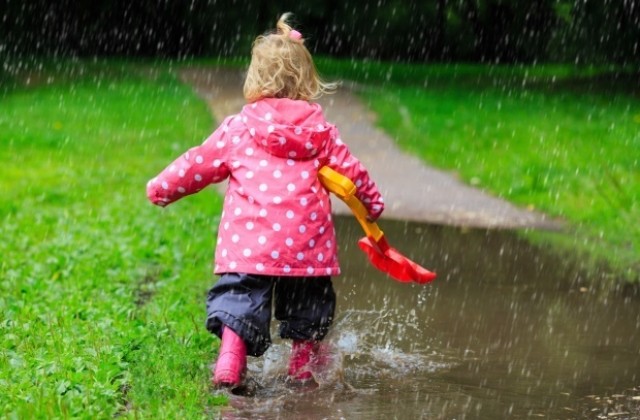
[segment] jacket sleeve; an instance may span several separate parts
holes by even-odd
[[[367,170],[364,166],[349,150],[347,146],[341,139],[337,128],[334,128],[333,139],[328,146],[328,159],[327,166],[352,180],[357,189],[356,196],[364,205],[367,209],[372,220],[376,220],[380,216],[384,209],[384,202],[375,182],[371,179]]]
[[[210,184],[221,182],[229,176],[228,161],[229,142],[227,136],[229,117],[223,124],[200,145],[192,148],[181,155],[159,174],[147,183],[147,197],[152,203],[163,207],[188,195],[198,192]]]

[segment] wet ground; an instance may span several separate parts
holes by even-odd
[[[461,229],[403,222],[382,222],[391,244],[413,259],[439,272],[440,277],[428,286],[397,283],[372,269],[355,243],[361,232],[351,217],[337,220],[344,274],[334,280],[339,302],[334,329],[328,338],[325,363],[315,371],[318,384],[300,387],[285,382],[289,344],[277,340],[264,358],[251,359],[249,379],[242,395],[230,395],[231,404],[219,415],[223,418],[308,419],[500,419],[504,418],[593,419],[640,419],[640,305],[636,298],[603,294],[584,285],[601,279],[584,277],[579,267],[569,260],[528,245],[509,232]]]
[[[286,382],[286,369],[290,344],[277,340],[264,357],[251,360],[245,388],[230,396],[230,406],[213,415],[230,419],[501,419],[505,418],[592,419],[640,419],[640,305],[637,299],[602,292],[594,288],[603,278],[586,278],[571,258],[551,254],[519,240],[515,234],[494,228],[535,228],[558,229],[561,224],[540,214],[519,208],[461,183],[449,174],[437,170],[400,151],[389,137],[374,127],[375,117],[346,88],[322,101],[329,119],[337,124],[353,152],[365,163],[385,196],[387,206],[381,225],[392,245],[412,259],[439,273],[439,278],[427,286],[397,283],[371,268],[356,244],[362,232],[351,216],[337,220],[343,274],[334,281],[339,300],[334,328],[326,341],[323,363],[314,370],[316,382],[302,387]],[[244,103],[241,94],[242,74],[236,70],[202,68],[182,70],[181,77],[208,101],[217,120],[238,111]],[[338,214],[351,214],[341,202],[334,206]]]

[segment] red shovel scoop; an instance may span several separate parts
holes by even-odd
[[[413,281],[423,285],[436,279],[436,274],[422,267],[401,254],[396,249],[389,246],[383,233],[375,223],[367,220],[368,211],[355,195],[356,187],[350,179],[325,166],[320,169],[319,178],[322,184],[348,205],[363,228],[367,236],[359,240],[358,245],[366,254],[373,265],[378,269],[388,274],[395,279],[402,282],[409,282]]]

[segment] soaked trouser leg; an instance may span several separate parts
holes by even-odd
[[[281,338],[299,340],[322,340],[326,335],[333,320],[336,302],[336,296],[329,276],[321,277],[276,277],[274,287],[275,318],[281,322],[279,332]]]
[[[273,284],[273,277],[239,273],[225,273],[209,291],[207,301],[207,330],[221,337],[223,324],[228,326],[238,334],[244,341],[247,347],[247,354],[254,356],[261,356],[267,349],[271,343],[269,328],[271,317],[271,304]]]

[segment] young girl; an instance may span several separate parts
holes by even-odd
[[[214,272],[221,277],[207,295],[207,329],[222,339],[213,377],[214,385],[234,387],[240,384],[246,369],[246,355],[261,356],[271,344],[269,329],[273,299],[275,318],[280,321],[280,337],[293,340],[288,373],[293,380],[308,380],[313,377],[310,368],[321,341],[332,324],[336,299],[330,277],[340,273],[329,195],[317,178],[318,169],[326,165],[348,177],[357,185],[357,196],[367,207],[371,221],[379,217],[384,207],[381,196],[365,168],[350,152],[334,126],[325,120],[321,106],[310,101],[335,87],[321,81],[300,33],[287,24],[287,13],[277,23],[277,31],[258,37],[254,42],[251,61],[244,85],[244,95],[248,103],[238,114],[227,117],[221,125],[202,145],[192,148],[178,158],[148,184],[147,195],[154,204],[164,206],[215,183],[229,179],[218,232]]]

